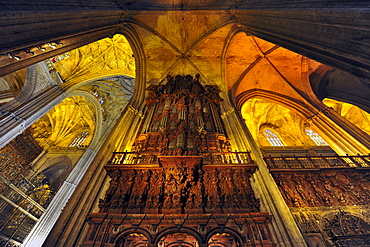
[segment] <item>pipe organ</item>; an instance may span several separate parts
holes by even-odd
[[[256,168],[248,152],[233,152],[222,121],[220,117],[220,89],[216,86],[201,84],[199,75],[178,75],[174,76],[168,75],[164,85],[152,85],[147,88],[148,94],[146,101],[147,113],[135,142],[130,152],[115,152],[105,168],[111,179],[105,198],[100,200],[100,212],[87,215],[90,228],[84,246],[274,246],[268,226],[271,217],[268,213],[260,212],[259,200],[255,197],[249,180]]]

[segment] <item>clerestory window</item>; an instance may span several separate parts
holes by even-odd
[[[68,146],[71,147],[82,147],[87,138],[89,134],[89,132],[85,131],[81,133],[71,142],[72,143]]]
[[[264,135],[267,139],[268,141],[271,145],[272,146],[284,146],[283,142],[281,140],[276,133],[275,133],[269,129],[265,129],[264,131]]]
[[[328,144],[318,135],[319,134],[310,129],[306,129],[305,131],[307,135],[311,138],[312,142],[313,140],[317,146],[328,146]]]

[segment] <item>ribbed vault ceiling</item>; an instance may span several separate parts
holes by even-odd
[[[135,77],[135,59],[131,48],[126,38],[122,35],[116,35],[111,38],[106,38],[79,48],[68,52],[68,57],[55,63],[54,66],[64,80],[73,83],[79,83],[102,77],[121,75]]]
[[[142,37],[145,59],[147,82],[154,84],[160,83],[167,74],[200,74],[204,83],[217,85],[225,92],[231,89],[237,94],[250,89],[259,88],[269,89],[276,92],[291,95],[297,94],[295,89],[302,90],[307,86],[305,79],[320,64],[312,60],[307,64],[309,60],[298,54],[248,34],[248,30],[233,24],[225,24],[222,15],[213,15],[205,16],[194,14],[186,15],[182,12],[172,12],[162,16],[160,15],[150,19],[146,16],[135,16],[143,25],[137,28]]]

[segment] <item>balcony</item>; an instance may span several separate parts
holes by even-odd
[[[313,156],[299,157],[293,156],[271,157],[265,157],[264,159],[268,166],[271,171],[275,171],[289,169],[316,169],[339,168],[370,168],[370,155],[366,155],[364,156]]]
[[[208,165],[209,164],[217,164],[242,165],[255,163],[251,160],[250,152],[208,152],[206,153],[199,153],[196,155],[183,155],[183,157],[191,157],[189,156],[198,157],[202,157],[202,164]],[[148,165],[159,164],[159,160],[161,156],[168,156],[161,153],[151,152],[114,152],[112,157],[108,164],[111,165]],[[171,156],[180,157],[175,155],[168,155]]]

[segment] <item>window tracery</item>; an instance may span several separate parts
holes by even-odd
[[[328,146],[328,142],[327,144],[324,139],[320,136],[319,135],[319,134],[310,129],[305,129],[305,132],[310,138],[317,146]]]
[[[62,60],[66,59],[70,57],[70,53],[68,52],[65,53],[57,56],[56,56],[50,59],[50,60],[52,63],[56,63]]]
[[[285,146],[281,140],[278,135],[269,129],[265,129],[263,133],[266,138],[271,145],[272,146]]]
[[[70,147],[80,147],[84,146],[84,144],[89,134],[89,132],[88,131],[84,131],[82,132],[73,140],[69,146]]]

